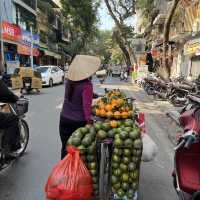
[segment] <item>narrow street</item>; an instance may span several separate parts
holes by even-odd
[[[60,144],[58,128],[59,122],[59,114],[62,104],[64,92],[64,86],[56,86],[53,88],[45,88],[40,95],[33,95],[27,96],[30,100],[30,109],[27,118],[30,128],[30,141],[27,152],[23,157],[16,162],[9,168],[0,173],[0,200],[40,200],[44,199],[44,187],[49,174],[53,166],[59,161],[60,155]],[[106,87],[125,89],[129,94],[134,96],[137,100],[137,105],[146,115],[146,124],[147,130],[159,147],[158,154],[154,162],[147,163],[143,163],[141,173],[141,185],[140,190],[141,196],[141,200],[176,200],[176,195],[173,187],[171,175],[173,168],[173,146],[169,140],[167,135],[167,131],[173,131],[173,127],[169,128],[171,124],[170,120],[166,117],[164,112],[159,110],[157,104],[152,102],[150,98],[146,96],[142,90],[132,86],[131,84],[119,82],[118,77],[107,80],[108,84]],[[95,81],[95,89],[98,93],[104,91],[99,88],[99,84]]]

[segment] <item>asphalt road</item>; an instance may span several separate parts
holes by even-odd
[[[43,89],[41,95],[29,95],[30,103],[30,109],[27,118],[30,128],[30,142],[26,154],[7,169],[1,172],[0,173],[0,200],[44,200],[44,188],[49,174],[53,167],[60,160],[60,143],[58,127],[59,125],[59,115],[62,104],[64,93],[64,86],[55,86],[57,87]],[[158,145],[159,149],[157,158],[152,163],[143,163],[141,173],[141,185],[140,190],[141,196],[141,200],[176,200],[176,195],[173,189],[171,176],[173,159],[173,148],[166,135],[165,131],[169,125],[166,120],[164,121],[165,129],[163,126],[163,122],[162,117],[165,117],[160,113],[154,112],[146,112],[147,128],[149,133]],[[146,102],[147,111],[149,107],[148,102],[150,100],[144,98],[144,93],[139,91],[133,92],[129,90],[130,95],[134,94],[144,107]],[[118,85],[123,85],[117,79],[113,79],[108,82],[112,83],[112,87],[118,87]],[[98,92],[102,92],[104,90],[98,90]]]

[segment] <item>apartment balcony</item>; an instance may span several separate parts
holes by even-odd
[[[22,7],[30,12],[36,16],[37,14],[36,9],[37,11],[36,4],[36,0],[13,0],[14,3]]]

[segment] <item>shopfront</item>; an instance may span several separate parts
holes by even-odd
[[[184,52],[185,56],[189,57],[189,62],[188,75],[193,79],[197,78],[200,74],[200,38],[196,38],[198,39],[194,39],[187,42],[184,47]]]
[[[18,26],[11,24],[7,22],[3,22],[2,25],[3,31],[4,51],[4,55],[6,71],[9,75],[10,74],[14,71],[15,68],[19,67],[19,56],[17,52],[17,47],[22,38],[21,35],[21,30]]]
[[[19,67],[21,65],[26,66],[30,66],[31,45],[31,41],[33,42],[33,50],[34,64],[38,64],[39,63],[38,59],[39,53],[39,35],[37,34],[33,34],[33,38],[31,39],[31,34],[29,31],[25,31],[16,25],[8,23],[9,22],[3,22],[2,26],[3,28],[4,54],[5,61],[7,70],[7,73],[12,73],[14,69],[15,68]]]
[[[57,53],[51,51],[47,49],[40,47],[40,65],[53,65],[57,66],[60,65],[61,59],[61,55]]]

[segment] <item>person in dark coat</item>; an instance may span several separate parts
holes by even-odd
[[[148,71],[150,72],[154,72],[154,63],[153,58],[151,52],[147,52],[146,57],[146,65],[148,65]]]
[[[62,143],[61,154],[61,160],[67,155],[66,149],[66,145],[68,140],[72,134],[75,130],[86,125],[86,124],[91,122],[92,107],[93,93],[93,86],[90,78],[99,68],[101,62],[99,58],[92,56],[77,55],[74,59],[69,68],[67,79],[65,85],[65,94],[63,106],[60,116],[60,124],[59,128],[60,132],[60,138]]]
[[[5,134],[3,138],[2,145],[2,146],[8,154],[9,153],[15,151],[16,151],[21,147],[20,142],[20,132],[18,122],[18,117],[14,115],[11,113],[6,113],[0,112],[0,129],[5,130]],[[0,102],[3,103],[15,103],[17,102],[19,98],[10,90],[8,88],[2,80],[1,78],[0,80]]]

